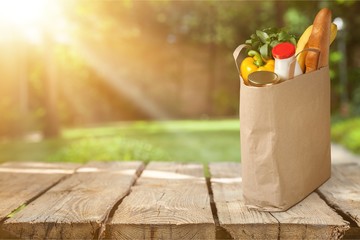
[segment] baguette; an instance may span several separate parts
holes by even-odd
[[[321,53],[311,52],[311,51],[306,54],[305,63],[306,68],[305,72],[307,73],[328,65],[329,59],[330,33],[331,35],[331,11],[327,8],[322,8],[317,14],[314,20],[313,24],[313,28],[310,36],[308,42],[308,47],[318,49]]]

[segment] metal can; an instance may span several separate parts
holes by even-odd
[[[250,74],[249,73],[248,79],[249,83],[251,86],[262,87],[276,84],[280,82],[280,78],[279,77],[276,73],[269,71],[256,71]]]

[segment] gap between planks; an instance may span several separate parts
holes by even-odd
[[[122,163],[124,162],[91,162],[82,166],[71,176],[54,187],[32,204],[28,206],[4,223],[5,229],[14,233],[21,234],[21,237],[30,238],[36,237],[43,238],[68,238],[98,238],[101,233],[101,226],[106,226],[106,222],[114,205],[129,191],[130,187],[136,179],[136,174],[143,166],[143,162]],[[109,188],[115,182],[123,187],[116,191],[109,192]],[[96,201],[103,202],[100,209],[92,208],[96,205]],[[101,201],[101,195],[111,193],[105,197],[106,202]],[[44,203],[52,203],[51,207],[43,208]],[[97,194],[93,191],[100,187],[102,191]],[[73,211],[74,215],[68,215],[69,211]],[[129,171],[132,172],[132,177],[128,177]]]
[[[256,238],[277,239],[281,238],[290,239],[315,238],[319,237],[336,239],[341,238],[348,227],[347,223],[325,202],[315,193],[311,194],[301,202],[285,212],[261,212],[249,209],[245,206],[241,188],[241,171],[239,163],[210,163],[211,181],[212,189],[217,207],[220,224],[230,232],[232,238]]]
[[[214,221],[215,225],[215,233],[216,239],[233,239],[230,232],[225,228],[220,225],[219,217],[218,215],[218,211],[215,203],[214,196],[211,184],[211,177],[209,167],[209,165],[208,164],[204,164],[204,169],[206,178],[206,182],[209,196],[210,200],[210,205]],[[206,174],[207,172],[210,176],[206,176]]]
[[[317,191],[317,192],[327,204],[333,208],[340,215],[347,221],[350,223],[350,230],[345,233],[344,239],[360,239],[360,200],[359,196],[360,192],[360,162],[355,162],[351,163],[348,163],[333,165],[332,170],[332,175],[331,179],[322,185]]]
[[[210,199],[204,175],[204,170],[203,165],[191,163],[159,162],[151,162],[144,171],[129,195],[119,206],[115,213],[113,218],[107,227],[106,238],[133,239],[215,239],[215,226],[213,216],[210,207]]]
[[[135,174],[136,178],[133,182],[131,186],[129,188],[126,194],[116,202],[109,212],[108,214],[102,222],[99,229],[95,232],[94,237],[94,239],[106,239],[105,232],[106,234],[106,227],[111,221],[115,213],[115,212],[124,199],[125,198],[130,195],[132,187],[134,186],[148,164],[148,162],[143,162],[143,164],[137,170]]]
[[[218,210],[214,198],[213,187],[211,183],[212,178],[206,178],[207,189],[210,199],[210,205],[215,224],[216,230],[216,239],[229,239],[233,238],[229,231],[221,225],[218,214]],[[121,204],[125,197],[129,196],[131,193],[131,188],[135,185],[145,168],[145,166],[141,167],[136,173],[137,178],[135,180],[129,188],[127,193],[116,202],[101,223],[101,229],[100,227],[94,236],[94,238],[100,238],[104,237],[105,229],[109,222],[111,222],[113,216],[114,216],[115,212]],[[55,183],[39,194],[27,202],[29,203],[35,200],[41,196],[45,193],[50,189],[74,174],[70,174],[63,177]],[[277,222],[278,232],[279,233],[277,237],[280,238],[281,224],[274,214],[271,214]],[[325,201],[328,206],[330,204],[326,201]],[[208,167],[204,164],[204,168]],[[321,194],[318,193],[322,199]]]
[[[16,172],[28,174],[34,174],[41,173],[42,170],[46,172],[51,173],[64,174],[52,183],[50,179],[48,179],[50,184],[42,190],[39,189],[35,191],[33,195],[23,196],[23,200],[18,202],[18,206],[6,215],[3,216],[0,220],[0,238],[16,238],[12,234],[2,229],[5,221],[9,219],[12,214],[19,212],[28,205],[43,195],[52,188],[71,176],[75,173],[77,169],[81,167],[81,164],[69,163],[64,164],[37,162],[6,162],[0,164],[1,171],[5,173]]]
[[[39,179],[34,179],[38,174],[42,175],[44,170],[45,173],[51,173],[59,175],[51,178],[45,178],[45,184],[49,184],[43,188],[39,187],[31,190],[32,191],[20,196],[15,203],[18,205],[13,205],[13,209],[8,209],[7,214],[0,214],[0,223],[4,222],[9,218],[8,216],[17,211],[22,205],[27,205],[35,200],[41,196],[45,193],[50,189],[74,174],[77,169],[82,166],[79,164],[71,164],[73,163],[60,164],[37,162],[5,162],[0,164],[0,172],[7,174],[29,174],[30,180],[24,181],[24,179],[20,179],[20,184],[17,184],[19,179],[15,179],[11,178],[12,184],[18,185],[17,187],[21,186],[21,190],[25,187],[29,187],[29,185],[22,186],[25,184],[39,184],[44,185],[44,182],[39,182]],[[6,178],[1,180],[5,183]],[[19,194],[19,191],[14,193]],[[44,174],[45,177],[48,174]]]
[[[357,223],[348,215],[341,209],[337,206],[330,202],[320,190],[316,190],[316,192],[323,201],[329,206],[339,215],[346,221],[350,223],[349,224],[350,229],[346,231],[343,237],[343,239],[360,239],[360,229]]]

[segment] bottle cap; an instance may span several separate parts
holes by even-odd
[[[272,50],[272,54],[274,58],[281,59],[285,59],[290,57],[294,55],[295,53],[295,47],[292,43],[288,42],[284,42],[276,45]]]

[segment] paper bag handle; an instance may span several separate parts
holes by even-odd
[[[320,56],[321,52],[319,49],[313,48],[307,48],[303,50],[296,54],[294,60],[293,59],[289,66],[289,79],[292,79],[294,77],[295,73],[295,69],[297,58],[298,55],[304,52],[308,51],[317,52],[318,54],[318,60],[316,68],[317,70],[319,65],[320,60]]]
[[[239,65],[240,67],[241,60],[238,60],[238,58],[241,52],[244,48],[249,48],[250,46],[246,44],[242,44],[240,45],[234,50],[233,55],[237,69],[238,73],[240,74],[238,75],[241,75]]]

